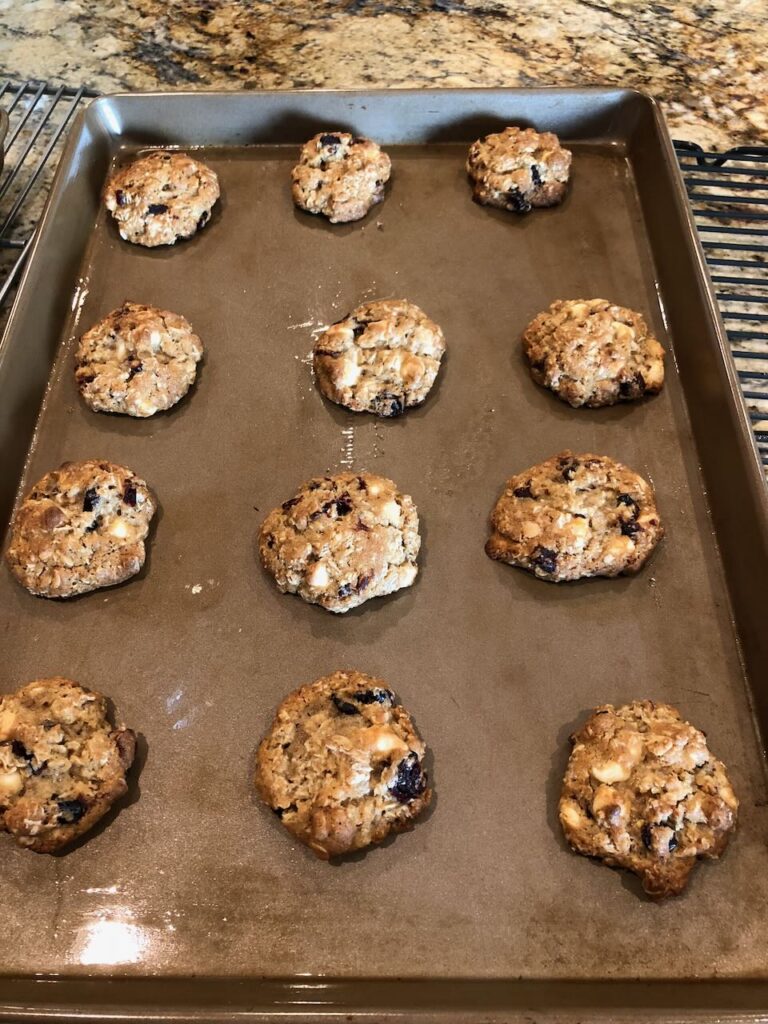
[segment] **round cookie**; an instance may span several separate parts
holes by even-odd
[[[84,401],[93,411],[125,414],[136,417],[147,417],[173,406],[185,395],[194,381],[203,350],[202,343],[185,317],[153,307],[126,302],[82,335],[76,355],[76,381]]]
[[[548,388],[573,407],[601,407],[658,393],[663,386],[665,351],[656,338],[651,335],[641,314],[602,299],[557,301],[531,321],[522,336],[523,349],[535,381]]]
[[[100,460],[65,463],[41,479],[22,502],[12,523],[6,558],[13,576],[33,594],[46,597],[65,598],[122,582],[140,571],[145,559],[145,539],[157,504],[146,483],[124,467]]]
[[[491,535],[485,550],[490,557],[528,570],[540,578],[556,582],[594,576],[614,576],[638,572],[664,533],[656,506],[654,490],[644,478],[609,457],[565,451],[510,478],[491,515]]]
[[[282,592],[295,593],[308,602],[318,604],[333,612],[345,612],[375,597],[390,594],[413,583],[418,571],[416,560],[420,546],[417,510],[410,496],[399,493],[391,480],[370,474],[346,473],[331,477],[314,478],[303,485],[295,496],[267,516],[260,531],[259,548],[262,563]]]
[[[557,136],[550,132],[539,133],[529,128],[507,127],[501,133],[490,134],[470,145],[466,167],[473,184],[473,196],[479,203],[518,213],[527,213],[534,207],[548,207],[560,203],[564,197],[568,184],[572,154],[561,146]]]
[[[216,173],[205,165],[183,153],[162,151],[153,151],[117,171],[107,183],[104,194],[105,205],[116,221],[120,235],[124,240],[148,247],[174,244],[177,240],[190,238],[209,221],[212,208],[221,194]]]
[[[19,845],[43,853],[53,853],[89,830],[127,790],[125,776],[134,759],[136,738],[132,730],[123,727],[113,728],[108,721],[106,698],[99,693],[92,692],[65,678],[56,677],[30,682],[16,693],[0,696],[0,827],[12,834]]]
[[[261,798],[277,813],[285,827],[321,859],[346,854],[384,840],[387,835],[410,828],[413,820],[429,805],[432,795],[423,763],[425,748],[408,714],[383,682],[362,673],[337,671],[295,691],[281,703],[271,728],[258,748],[255,783]]]
[[[383,417],[393,417],[424,401],[436,378],[445,349],[444,333],[418,306],[404,299],[375,301],[361,306],[343,320],[333,325],[317,338],[314,346],[313,363],[318,386],[325,397],[356,412],[370,412]]]
[[[626,868],[639,876],[645,892],[656,899],[676,895],[683,891],[698,858],[719,858],[736,824],[738,802],[728,779],[724,765],[710,753],[704,734],[683,720],[674,707],[645,700],[615,708],[609,704],[598,707],[584,725],[571,737],[573,747],[565,775],[558,813],[568,843],[577,852],[600,859],[610,866]]]
[[[391,174],[391,160],[374,141],[364,138],[354,137],[345,131],[317,133],[302,147],[298,163],[292,170],[292,195],[296,205],[313,214],[323,214],[332,223],[341,223],[359,220],[366,215],[372,206],[384,199],[384,187]]]

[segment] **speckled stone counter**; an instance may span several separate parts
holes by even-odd
[[[541,0],[533,5],[519,0],[299,0],[171,0],[0,0],[4,71],[16,80],[31,77],[89,86],[104,92],[151,89],[327,87],[346,88],[614,84],[644,89],[661,100],[674,134],[716,148],[768,141],[768,6],[764,0],[714,0],[698,3],[623,0]]]

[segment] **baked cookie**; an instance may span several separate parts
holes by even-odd
[[[115,218],[121,238],[130,242],[149,247],[174,244],[177,240],[190,238],[209,221],[212,209],[220,195],[218,178],[211,169],[182,152],[154,151],[119,169],[109,180],[104,191],[105,205]]]
[[[406,300],[380,300],[363,305],[319,336],[314,344],[313,363],[318,386],[327,398],[356,412],[370,412],[383,417],[393,417],[424,401],[436,378],[445,348],[443,332],[418,306]]]
[[[180,315],[149,306],[126,302],[82,335],[77,351],[75,377],[81,394],[87,405],[95,411],[125,414],[136,417],[147,417],[173,406],[186,394],[195,379],[197,367],[203,353],[202,343],[187,320]]]
[[[510,478],[491,515],[492,534],[486,545],[486,552],[491,557],[526,569],[541,578],[556,582],[592,576],[614,576],[638,572],[663,535],[653,488],[644,478],[609,457],[565,451]]]
[[[522,344],[534,380],[552,391],[572,406],[600,407],[657,393],[663,387],[665,351],[656,338],[651,335],[641,314],[602,299],[557,301],[533,319],[523,333]]]
[[[470,145],[466,169],[472,181],[474,197],[479,203],[519,213],[527,213],[534,207],[549,207],[561,202],[567,189],[572,155],[570,151],[562,147],[556,135],[548,132],[539,133],[529,128],[507,127],[501,133],[490,134]]]
[[[125,776],[134,759],[136,740],[134,732],[123,727],[113,728],[108,721],[106,698],[62,677],[33,681],[15,693],[0,696],[0,827],[13,835],[18,844],[40,853],[53,853],[89,830],[127,790]]]
[[[271,728],[258,749],[255,782],[258,793],[294,835],[322,859],[352,852],[382,841],[389,834],[410,828],[413,820],[429,805],[432,795],[423,763],[425,748],[407,712],[382,681],[356,671],[337,671],[293,692],[281,703]]]
[[[145,539],[157,504],[146,483],[127,468],[98,459],[81,462],[67,462],[41,479],[22,502],[12,523],[6,557],[12,574],[31,593],[39,596],[65,598],[122,582],[140,571],[145,559]]]
[[[684,889],[697,858],[719,858],[736,824],[738,802],[728,779],[724,765],[710,753],[704,734],[683,720],[674,707],[645,700],[615,708],[609,704],[598,707],[581,729],[571,737],[573,748],[566,771],[558,812],[567,841],[576,852],[599,858],[610,866],[627,868],[639,876],[645,891],[656,899],[678,894]]]
[[[389,156],[374,142],[365,138],[353,137],[350,133],[337,131],[317,134],[302,147],[298,163],[292,170],[292,195],[296,205],[313,214],[323,214],[332,224],[358,220],[365,216],[372,206],[384,199],[384,187],[390,176],[391,164]]]
[[[267,516],[260,531],[259,548],[263,567],[273,576],[281,592],[296,593],[309,603],[319,604],[333,612],[345,612],[373,598],[391,593],[412,584],[418,572],[416,561],[420,546],[417,510],[410,496],[399,493],[391,480],[370,474],[346,473],[331,477],[314,478],[303,485],[297,494]]]

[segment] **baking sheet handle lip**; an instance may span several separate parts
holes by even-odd
[[[272,1024],[297,1019],[306,1024],[346,1020],[368,1020],[433,1024],[475,1024],[479,1013],[488,1024],[523,1024],[534,1019],[542,1024],[663,1024],[765,1024],[768,1004],[768,981],[764,978],[682,979],[543,979],[413,978],[385,980],[370,977],[305,979],[221,977],[141,977],[113,978],[106,976],[46,976],[33,979],[0,978],[0,1021],[48,1024],[52,1021],[98,1021],[230,1024],[249,1022]],[[30,999],[30,989],[40,993],[40,999]]]
[[[426,92],[431,95],[445,97],[445,102],[449,105],[452,98],[458,96],[527,95],[546,95],[569,97],[579,92],[591,96],[600,95],[608,99],[612,97],[641,97],[659,107],[650,94],[636,88],[604,84],[589,83],[570,86],[552,86],[548,85],[513,88],[500,86],[433,88],[418,88],[412,87],[357,89],[331,88],[266,88],[254,90],[191,89],[167,90],[121,91],[106,93],[93,100],[89,107],[98,108],[114,100],[134,102],[160,98],[190,102],[202,96],[207,97],[229,98],[238,97],[242,99],[264,96],[305,97],[309,95],[373,98],[392,96],[423,96]]]
[[[28,279],[36,267],[38,251],[45,235],[59,194],[63,188],[72,163],[72,158],[78,148],[90,106],[87,106],[76,114],[66,139],[40,219],[33,233],[25,265],[22,271],[14,298],[0,342],[0,371],[11,347],[9,341],[15,332],[17,319],[23,306],[28,300]]]

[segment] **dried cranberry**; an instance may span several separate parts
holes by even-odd
[[[131,483],[126,483],[122,498],[123,502],[132,507],[136,507],[137,495],[135,486]]]
[[[533,495],[531,491],[530,486],[526,485],[526,486],[515,488],[513,492],[514,496],[520,498],[533,498]]]
[[[127,382],[130,382],[133,378],[135,376],[143,370],[143,365],[139,360],[130,364],[127,378]]]
[[[336,511],[337,516],[342,517],[348,514],[352,511],[352,506],[349,494],[345,493],[335,501]]]
[[[83,512],[92,512],[99,502],[99,496],[97,490],[94,488],[90,488],[85,491],[83,502]]]
[[[58,813],[57,824],[73,824],[77,822],[82,818],[86,811],[86,806],[80,799],[64,800],[57,800],[58,808]]]
[[[327,133],[320,136],[320,145],[332,149],[336,149],[340,142],[340,138],[338,134]]]
[[[383,417],[392,418],[399,416],[404,412],[404,405],[403,401],[400,397],[388,392],[383,392],[376,396],[372,403],[373,411],[377,414]]]
[[[637,508],[637,504],[633,498],[628,493],[622,493],[617,496],[617,504],[621,504]]]
[[[422,772],[421,765],[416,754],[412,753],[398,764],[397,775],[394,782],[390,787],[390,791],[400,803],[408,803],[426,790],[426,777]]]
[[[537,164],[532,164],[530,171],[532,180],[534,185],[538,187],[542,184],[542,180]]]
[[[128,201],[123,191],[119,189],[115,189],[115,198],[118,206],[122,206],[126,205]]]
[[[518,188],[514,187],[506,192],[507,203],[512,210],[517,213],[528,213],[532,208],[531,204],[524,196]]]
[[[281,507],[284,512],[287,512],[299,502],[299,497],[295,497],[290,499],[283,503]]]
[[[356,585],[356,589],[359,594],[361,592],[369,585],[373,578],[373,573],[368,573],[358,577]]]
[[[555,572],[557,567],[557,551],[540,546],[535,549],[532,559],[532,563],[546,573],[551,574]]]
[[[359,714],[359,710],[352,704],[346,701],[334,694],[331,694],[331,699],[337,710],[344,715],[350,715]]]
[[[633,538],[638,532],[642,532],[642,527],[636,522],[632,520],[628,521],[622,521],[620,525],[621,534]]]
[[[352,695],[357,702],[368,705],[375,703],[390,703],[394,700],[392,692],[381,688],[376,688],[362,691],[357,691]]]
[[[624,397],[629,397],[642,396],[645,392],[645,381],[642,373],[637,372],[632,379],[628,380],[622,381],[619,386],[620,395]]]
[[[167,212],[168,208],[167,204],[158,203],[153,204],[149,204],[147,211],[148,215],[154,215],[161,214]]]

